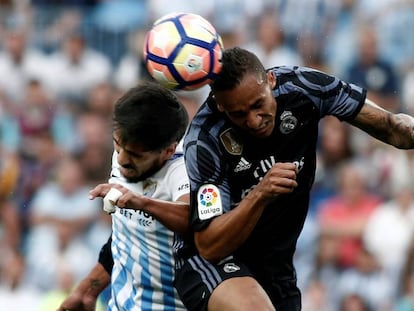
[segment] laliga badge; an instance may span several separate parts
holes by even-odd
[[[205,220],[223,214],[223,210],[222,205],[220,193],[218,188],[214,185],[210,184],[207,184],[200,187],[198,191],[197,198],[198,214],[200,220]]]
[[[281,114],[280,119],[281,121],[279,129],[280,129],[281,133],[285,134],[289,134],[290,133],[296,128],[298,121],[296,117],[294,116],[293,115],[291,111],[285,111]]]

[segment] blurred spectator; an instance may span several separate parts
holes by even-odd
[[[344,297],[340,303],[339,311],[375,311],[370,309],[363,296],[358,293],[353,293]]]
[[[191,120],[201,105],[206,99],[209,94],[210,90],[210,86],[205,86],[196,90],[188,91],[177,91],[175,92],[177,96],[186,109],[187,112],[189,117],[189,120]]]
[[[111,83],[107,82],[102,82],[91,87],[87,94],[85,105],[85,111],[94,113],[100,115],[105,119],[110,120],[112,115],[113,107],[114,103],[119,95],[120,97],[120,91],[115,89]]]
[[[284,34],[281,26],[278,20],[279,17],[277,13],[272,11],[267,10],[257,17],[256,24],[254,28],[254,32],[253,39],[246,43],[245,48],[256,54],[266,68],[283,65],[302,65],[303,61],[298,53],[285,42]]]
[[[80,149],[90,149],[97,148],[102,150],[106,148],[110,147],[112,156],[113,146],[112,135],[111,130],[112,120],[108,120],[107,116],[106,116],[95,111],[87,111],[89,112],[82,113],[77,119],[76,129],[80,138]]]
[[[202,15],[212,22],[218,32],[221,34],[225,48],[229,48],[233,46],[240,46],[246,43],[251,33],[251,27],[253,24],[253,18],[257,16],[263,9],[263,1],[235,0],[223,0],[219,1],[209,1],[207,7],[199,6],[202,10]],[[206,1],[198,0],[200,2],[205,6]]]
[[[19,168],[16,156],[0,149],[0,254],[0,283],[5,284],[9,289],[14,289],[20,284],[24,268],[24,259],[21,253],[22,232],[17,206],[13,200],[13,196],[19,175]]]
[[[23,91],[24,97],[22,102],[16,110],[16,118],[19,125],[20,143],[20,150],[26,153],[31,151],[25,149],[31,148],[31,138],[43,132],[51,131],[56,109],[55,103],[49,98],[49,95],[38,80],[32,80],[28,82],[26,89]]]
[[[298,240],[294,256],[294,263],[297,275],[297,282],[299,288],[306,288],[312,284],[314,280],[315,275],[315,270],[318,252],[318,248],[314,246],[318,244],[319,234],[319,227],[317,222],[313,214],[309,214],[305,221],[302,232]]]
[[[350,296],[357,294],[365,300],[366,306],[369,310],[382,311],[389,311],[392,306],[392,302],[394,297],[394,284],[390,280],[389,275],[381,267],[375,257],[364,248],[361,248],[357,254],[354,267],[349,268],[342,272],[338,281],[337,288],[331,290],[331,294],[337,295],[338,301],[344,303],[344,300],[349,299]],[[348,308],[345,310],[354,310]]]
[[[0,145],[0,197],[2,200],[6,200],[13,196],[16,190],[17,182],[19,177],[20,171],[19,163],[17,154],[11,153]]]
[[[197,14],[207,18],[211,14],[214,7],[216,1],[193,0],[194,1],[181,1],[159,0],[153,0],[147,1],[148,7],[148,12],[150,15],[150,21],[152,22],[164,15],[173,12],[189,12]],[[236,2],[237,6],[239,6],[240,0],[232,1],[234,0],[222,0],[221,4],[226,4],[230,2]],[[227,11],[229,15],[233,15],[232,12]]]
[[[240,46],[244,44],[244,42],[243,35],[239,32],[241,32],[240,29],[231,29],[227,30],[219,30],[220,35],[222,39],[224,48],[231,48],[236,46]]]
[[[336,20],[338,11],[340,7],[340,1],[336,0],[284,0],[280,1],[272,1],[274,2],[278,2],[278,6],[280,13],[280,24],[282,25],[288,44],[295,49],[298,36],[304,31],[308,31],[314,34],[318,34],[321,38],[325,38],[327,35],[328,27],[331,21]]]
[[[349,125],[333,117],[328,116],[322,119],[320,123],[320,128],[317,153],[317,166],[315,180],[311,193],[310,213],[315,214],[322,201],[331,196],[335,193],[338,175],[338,171],[341,164],[351,159],[354,155],[351,143],[351,130]]]
[[[306,288],[303,293],[303,300],[302,304],[303,310],[310,311],[334,311],[333,305],[329,301],[327,297],[329,294],[325,285],[319,280],[313,280]]]
[[[51,24],[40,25],[45,29],[37,34],[38,45],[48,54],[55,52],[59,49],[62,44],[62,41],[76,31],[81,28],[84,16],[84,11],[79,7],[73,7],[67,4],[64,9],[59,11],[56,15],[54,19],[49,23]],[[44,15],[52,15],[45,7],[41,6],[36,8]]]
[[[339,254],[339,245],[338,241],[335,237],[327,235],[320,235],[315,245],[316,251],[316,255],[314,269],[312,272],[310,281],[307,286],[312,286],[313,283],[321,283],[328,294],[325,295],[326,305],[337,306],[337,296],[335,292],[338,287],[338,284],[342,269],[339,264],[338,258]],[[305,293],[307,289],[305,286]]]
[[[327,73],[331,73],[331,70],[328,65],[325,61],[324,57],[325,57],[323,49],[323,38],[318,34],[313,33],[310,31],[303,31],[298,35],[297,40],[297,47],[299,55],[304,64],[301,65],[308,67],[316,69]]]
[[[356,54],[356,41],[357,25],[359,21],[356,11],[357,11],[356,7],[359,1],[357,0],[338,0],[339,7],[334,17],[330,19],[329,25],[326,38],[324,40],[324,48],[323,46],[326,61],[333,74],[343,78],[345,69],[347,68]]]
[[[114,66],[118,64],[122,56],[127,49],[127,41],[128,33],[145,27],[148,23],[148,13],[147,6],[150,1],[144,0],[105,0],[98,3],[91,12],[86,20],[86,25],[85,34],[88,41],[92,47],[104,53]]]
[[[402,110],[408,113],[409,114],[414,115],[414,66],[412,66],[408,69],[406,74],[403,79],[401,96],[402,100]]]
[[[362,247],[362,235],[365,229],[366,223],[373,212],[381,202],[381,197],[368,191],[368,177],[365,170],[360,163],[352,162],[343,163],[338,173],[337,194],[322,202],[317,215],[320,227],[321,235],[331,236],[339,242],[338,257],[339,263],[342,268],[353,267],[356,263],[358,254]]]
[[[58,273],[59,282],[59,286],[57,288],[40,295],[39,300],[38,307],[31,309],[34,311],[56,311],[57,306],[61,304],[70,292],[72,288],[73,284],[73,279],[71,274],[67,267],[61,266]],[[103,311],[107,310],[102,301],[98,298],[94,311]]]
[[[362,0],[357,2],[360,7],[358,13],[364,19],[369,21],[376,29],[378,37],[378,49],[382,57],[390,62],[396,71],[401,74],[405,73],[407,68],[413,65],[414,45],[414,38],[413,34],[414,24],[414,5],[412,0],[383,0],[379,1],[371,0]],[[364,7],[365,3],[369,5]]]
[[[13,290],[20,285],[25,268],[24,258],[21,252],[21,246],[22,234],[17,206],[12,200],[0,199],[0,228],[2,232],[0,236],[0,251],[2,255],[0,261],[0,283],[4,284],[9,288]]]
[[[84,103],[88,92],[91,88],[100,83],[110,81],[112,66],[107,56],[102,53],[90,48],[85,40],[84,36],[79,33],[74,33],[63,40],[60,50],[54,53],[51,57],[51,65],[53,69],[53,74],[54,78],[52,86],[59,98],[68,98],[81,105]],[[80,110],[84,107],[78,107]]]
[[[110,163],[113,151],[113,146],[111,132],[111,123],[103,116],[93,112],[88,112],[80,115],[77,121],[76,129],[77,135],[80,139],[77,154],[77,158],[84,172],[87,185],[94,186],[107,180],[110,172]]]
[[[29,229],[26,244],[27,272],[27,282],[47,291],[55,288],[59,288],[61,273],[68,273],[65,277],[70,279],[70,285],[65,285],[66,289],[80,280],[96,261],[96,253],[99,249],[91,248],[87,241],[88,231],[101,212],[98,202],[88,200],[88,193],[90,188],[86,186],[82,168],[78,162],[71,158],[63,158],[56,167],[55,178],[50,180],[39,188],[30,206]],[[104,239],[110,231],[110,227],[102,236]]]
[[[19,124],[15,118],[8,114],[5,113],[0,115],[0,143],[2,148],[10,152],[16,152],[19,148],[20,143]]]
[[[54,141],[52,135],[49,131],[39,132],[36,136],[32,136],[27,146],[19,155],[20,176],[16,190],[16,198],[19,208],[19,214],[21,219],[23,232],[26,233],[28,216],[27,211],[33,197],[38,188],[42,186],[48,179],[52,169],[61,154]]]
[[[25,93],[26,86],[29,81],[34,79],[40,81],[45,84],[49,81],[51,65],[45,55],[39,51],[34,49],[27,44],[27,36],[23,29],[17,28],[11,28],[13,29],[8,29],[5,35],[5,45],[4,50],[0,51],[0,89],[7,99],[13,102],[18,102],[22,100],[22,97]]]
[[[392,283],[394,288],[397,288],[399,275],[407,257],[412,237],[414,234],[414,187],[410,166],[400,163],[405,160],[406,154],[401,153],[396,155],[394,158],[398,170],[390,182],[392,189],[392,199],[381,205],[372,213],[367,222],[363,236],[365,246],[376,258],[381,266],[392,276]]]
[[[398,86],[399,78],[393,68],[391,63],[381,57],[378,50],[377,35],[374,28],[367,25],[361,25],[358,34],[358,45],[356,58],[345,71],[344,79],[363,87],[367,88],[368,92],[368,97],[384,108],[393,112],[398,112],[401,110]]]
[[[54,0],[53,4],[57,6],[63,6],[67,7],[76,6],[93,6],[100,2],[99,0]],[[50,1],[48,0],[31,0],[34,6],[50,5]]]
[[[8,145],[7,149],[14,150],[18,150],[26,154],[30,154],[33,147],[33,138],[44,132],[50,132],[56,145],[63,150],[70,150],[74,147],[73,126],[73,120],[67,117],[66,113],[58,103],[54,100],[46,87],[38,80],[33,79],[28,81],[22,95],[23,99],[15,103],[14,107],[12,107],[5,118],[7,120],[4,129],[5,141]]]
[[[399,294],[395,304],[395,309],[392,311],[410,311],[414,310],[414,243],[414,239],[412,239],[410,245],[408,256],[405,258],[405,262],[402,271],[400,281],[398,286]]]
[[[114,73],[114,85],[121,90],[125,91],[132,87],[141,79],[151,79],[145,65],[142,54],[143,52],[143,46],[145,34],[145,31],[137,31],[129,34],[128,39],[128,48],[127,53],[123,55]]]

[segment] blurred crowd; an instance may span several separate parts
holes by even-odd
[[[212,1],[128,0],[62,0],[58,1],[26,0],[0,0],[0,310],[25,310],[42,311],[55,310],[63,296],[86,274],[96,261],[100,247],[110,234],[111,218],[102,211],[100,200],[88,200],[88,190],[108,179],[112,151],[111,114],[114,101],[140,79],[148,78],[141,56],[144,35],[149,26],[156,18],[173,11],[192,12],[202,15],[212,22],[222,36],[225,47],[239,45],[257,54],[267,68],[282,65],[302,65],[316,68],[367,88],[369,97],[388,110],[414,115],[414,0],[216,0]],[[299,286],[303,292],[303,311],[414,311],[414,151],[401,151],[380,143],[347,124],[329,117],[322,120],[317,153],[318,166],[309,213],[295,255]],[[192,116],[208,93],[208,86],[196,91],[176,92]],[[104,293],[101,298],[103,306],[108,296]]]

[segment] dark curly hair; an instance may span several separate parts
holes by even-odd
[[[124,145],[129,144],[140,144],[149,151],[158,151],[163,149],[175,142],[179,142],[182,138],[186,130],[188,123],[188,115],[186,110],[172,91],[153,81],[141,81],[138,85],[127,91],[123,96],[119,98],[115,104],[113,118],[113,129],[119,132],[120,143]]]

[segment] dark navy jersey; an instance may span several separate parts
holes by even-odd
[[[301,67],[276,67],[271,69],[276,78],[276,86],[272,91],[277,103],[275,127],[271,136],[261,139],[251,137],[232,125],[225,115],[218,111],[213,98],[209,97],[192,121],[184,141],[186,165],[190,180],[191,194],[191,225],[195,231],[203,230],[212,219],[237,207],[239,202],[252,190],[276,162],[292,162],[297,165],[299,172],[297,176],[298,187],[291,193],[278,196],[275,200],[268,204],[249,238],[233,255],[241,259],[249,266],[259,279],[264,275],[271,275],[272,280],[291,278],[296,278],[292,262],[297,239],[302,229],[308,208],[310,190],[314,180],[316,160],[316,148],[319,120],[329,114],[345,121],[352,120],[359,112],[365,100],[366,91],[358,86],[346,83],[334,77],[312,69]],[[197,253],[192,241],[181,241],[178,257],[187,257]]]

